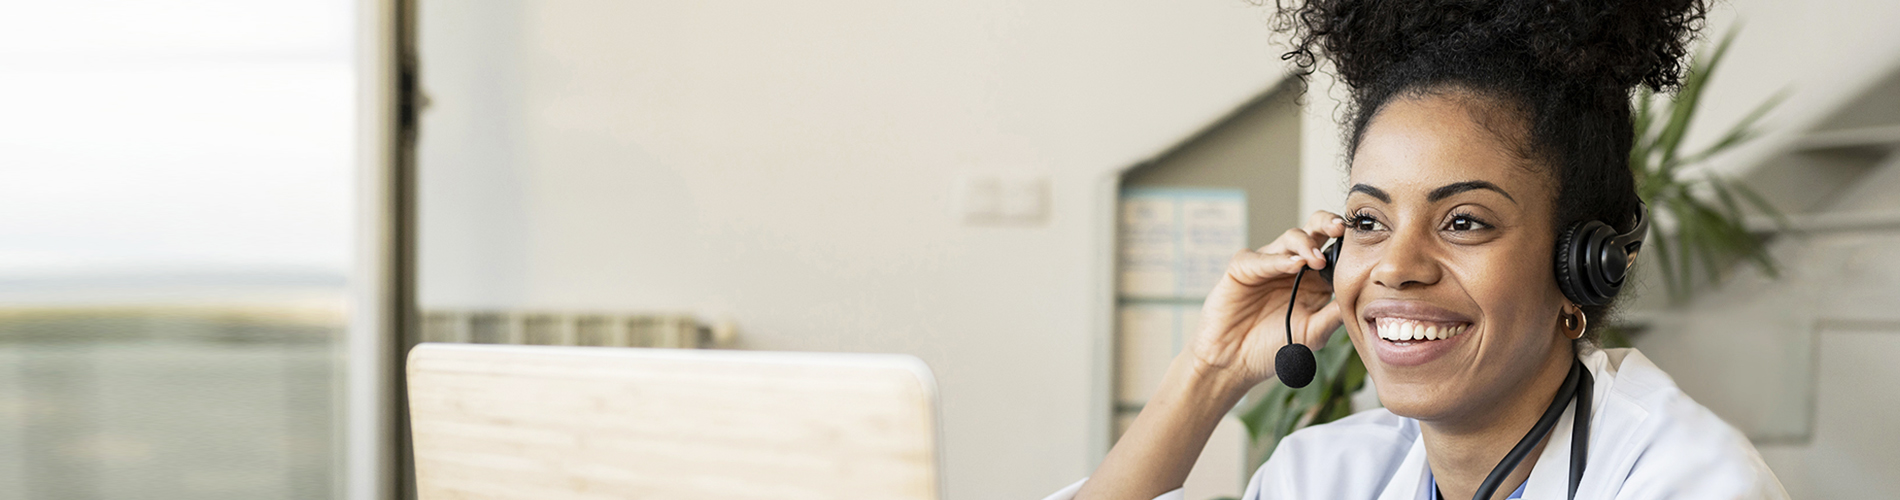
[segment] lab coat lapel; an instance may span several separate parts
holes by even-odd
[[[1377,500],[1434,500],[1429,487],[1430,482],[1429,467],[1426,458],[1426,450],[1421,433],[1415,440],[1405,459],[1397,469],[1393,476],[1379,496]]]
[[[1628,349],[1595,350],[1582,356],[1585,367],[1593,373],[1592,413],[1587,417],[1592,422],[1586,469],[1576,498],[1600,498],[1614,494],[1621,479],[1627,477],[1634,463],[1633,448],[1629,443],[1637,433],[1625,431],[1645,424],[1649,414],[1616,393],[1617,371],[1615,363]],[[1566,499],[1568,494],[1571,442],[1577,408],[1574,401],[1553,430],[1553,435],[1540,456],[1529,479],[1524,499],[1529,500]]]
[[[1534,465],[1526,484],[1524,500],[1567,499],[1571,451],[1572,435],[1577,407],[1573,399],[1569,407],[1552,428],[1549,439]]]
[[[1597,498],[1612,495],[1634,464],[1633,448],[1629,444],[1636,433],[1626,431],[1645,424],[1649,413],[1617,394],[1617,365],[1630,349],[1595,349],[1580,355],[1584,365],[1593,375],[1592,414],[1586,417],[1592,422],[1586,469],[1576,498]],[[1571,440],[1577,407],[1574,400],[1563,417],[1553,429],[1551,439],[1542,453],[1528,481],[1525,500],[1565,499],[1568,495]]]
[[[1620,376],[1622,362],[1633,350],[1625,348],[1594,351],[1584,356],[1585,365],[1593,371],[1595,382],[1589,457],[1583,482],[1579,489],[1578,498],[1610,498],[1618,493],[1645,447],[1638,445],[1639,436],[1652,436],[1660,422],[1627,394],[1632,391],[1646,391],[1650,388],[1634,386]]]

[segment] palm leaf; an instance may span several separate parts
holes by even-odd
[[[1789,223],[1784,213],[1751,187],[1741,183],[1730,184],[1736,193],[1742,195],[1743,199],[1758,211],[1770,217],[1778,229],[1786,229]]]
[[[1677,279],[1673,254],[1671,239],[1664,235],[1658,234],[1651,237],[1654,241],[1650,244],[1655,250],[1655,260],[1661,267],[1661,274],[1664,280],[1667,291],[1672,300],[1682,301],[1683,288]]]
[[[1732,43],[1736,32],[1732,31],[1720,41],[1714,51],[1707,57],[1700,57],[1692,64],[1691,69],[1670,108],[1670,117],[1657,139],[1656,146],[1662,154],[1659,164],[1661,173],[1672,174],[1676,166],[1676,159],[1682,140],[1686,137],[1692,118],[1699,106],[1701,96],[1709,79],[1710,72],[1723,59]]]
[[[1785,90],[1776,94],[1753,109],[1740,121],[1734,125],[1719,139],[1713,144],[1694,154],[1686,156],[1680,161],[1684,164],[1693,164],[1698,163],[1757,137],[1761,134],[1756,125],[1765,115],[1780,104],[1789,95]]]

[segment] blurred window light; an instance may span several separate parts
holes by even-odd
[[[344,304],[354,231],[354,2],[343,0],[80,0],[0,3],[0,498],[311,499],[335,497]]]

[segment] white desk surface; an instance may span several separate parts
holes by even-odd
[[[922,362],[907,356],[573,347],[423,344],[409,353],[408,384],[419,492],[421,500],[464,499],[934,499],[938,498],[934,384]]]

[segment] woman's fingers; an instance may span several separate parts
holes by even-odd
[[[1239,252],[1234,256],[1235,271],[1245,271],[1234,274],[1244,284],[1260,284],[1264,279],[1283,274],[1288,274],[1302,267],[1321,269],[1327,264],[1322,249],[1329,239],[1344,234],[1344,223],[1337,215],[1324,211],[1317,211],[1311,214],[1303,227],[1289,229],[1269,244],[1257,250]],[[1284,256],[1295,264],[1273,260],[1274,256]]]
[[[1321,210],[1309,215],[1302,228],[1311,233],[1326,234],[1337,237],[1338,233],[1329,231],[1329,229],[1337,227],[1343,228],[1343,219],[1338,215],[1327,211]]]
[[[1318,251],[1328,239],[1342,236],[1345,228],[1343,219],[1335,214],[1324,211],[1317,211],[1310,215],[1302,227],[1289,229],[1269,244],[1255,251],[1262,253],[1282,253],[1296,255],[1320,257]]]
[[[1302,343],[1315,348],[1327,345],[1332,334],[1337,330],[1341,323],[1341,311],[1338,302],[1330,302],[1306,318],[1303,331],[1297,335],[1303,339]]]
[[[1284,253],[1267,253],[1243,250],[1236,253],[1230,261],[1228,274],[1243,285],[1254,286],[1262,284],[1269,280],[1288,275],[1306,265],[1305,259],[1298,256],[1290,256]]]
[[[1300,254],[1308,257],[1308,266],[1319,270],[1325,266],[1325,260],[1323,252],[1324,245],[1332,238],[1341,236],[1344,232],[1344,220],[1337,215],[1326,211],[1317,211],[1309,216],[1304,226],[1297,230],[1308,244],[1310,249]]]
[[[1285,255],[1299,258],[1302,265],[1317,268],[1314,259],[1323,263],[1324,259],[1317,246],[1313,243],[1314,239],[1312,234],[1301,228],[1293,228],[1284,232],[1272,243],[1261,249],[1259,253]]]

